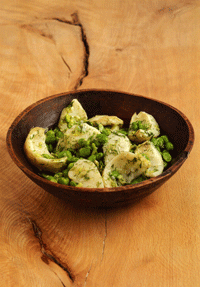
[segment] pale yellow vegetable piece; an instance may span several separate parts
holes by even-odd
[[[68,175],[69,178],[76,183],[80,185],[78,186],[89,188],[103,188],[104,186],[102,177],[97,167],[92,161],[85,159],[80,159],[76,162],[75,162],[73,167],[69,170]]]
[[[145,175],[148,177],[155,177],[159,175],[163,172],[164,167],[164,163],[162,157],[160,153],[156,148],[152,142],[148,141],[145,142],[139,145],[138,146],[135,151],[135,154],[141,154],[147,158],[151,163],[151,166],[146,170]]]
[[[146,158],[139,154],[135,154],[131,152],[123,152],[113,158],[106,166],[104,170],[102,175],[105,187],[115,187],[120,186],[124,184],[130,184],[132,180],[136,178],[145,172],[150,166],[150,161],[146,159]],[[119,175],[118,178],[112,175],[113,171]]]
[[[80,103],[77,99],[75,99],[71,101],[70,105],[69,105],[65,108],[62,110],[59,121],[58,126],[60,129],[60,130],[64,132],[65,131],[71,126],[81,121],[86,121],[88,117],[85,111]],[[66,115],[67,117],[68,123],[66,120]]]
[[[141,111],[139,114],[135,113],[133,115],[130,122],[128,136],[132,141],[139,143],[141,143],[145,141],[150,140],[152,136],[156,137],[159,136],[160,132],[159,126],[154,117],[151,115],[145,112]],[[141,121],[144,126],[145,124],[146,128],[144,129],[140,129],[136,131],[132,129],[132,123],[137,121]]]
[[[103,146],[103,151],[105,158],[105,164],[106,164],[110,161],[117,155],[122,152],[126,151],[130,151],[131,147],[131,143],[128,137],[124,135],[119,135],[112,133],[108,136],[108,141]]]
[[[96,128],[91,126],[86,123],[82,123],[78,125],[73,125],[72,128],[68,129],[64,134],[64,143],[61,144],[66,148],[64,149],[73,148],[78,148],[78,143],[79,139],[83,139],[87,140],[91,137],[96,137],[96,135],[100,134],[100,131]]]
[[[123,122],[124,121],[116,116],[102,115],[97,115],[89,119],[89,123],[90,122],[94,124],[102,124],[104,126],[111,126],[111,129],[114,130],[118,130],[121,126],[122,128]]]
[[[45,134],[45,129],[40,127],[36,127],[31,129],[26,139],[24,146],[24,150],[26,155],[30,162],[40,170],[48,171],[56,173],[56,172],[60,171],[65,164],[67,160],[67,156],[59,159],[53,157],[49,152],[47,146],[45,142],[46,137]],[[50,158],[45,158],[48,157]]]

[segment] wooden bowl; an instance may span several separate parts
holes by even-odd
[[[17,166],[35,183],[51,194],[55,196],[71,202],[80,206],[95,207],[115,207],[135,202],[149,195],[163,184],[172,176],[173,176],[186,160],[193,146],[194,140],[194,131],[192,125],[184,114],[175,108],[167,104],[160,101],[137,95],[114,91],[102,90],[80,90],[51,96],[43,99],[33,104],[24,110],[14,121],[10,127],[7,134],[7,146],[11,157]],[[124,120],[124,124],[128,125],[131,117],[134,112],[144,111],[154,116],[164,134],[168,135],[175,146],[175,151],[173,156],[176,157],[174,164],[157,177],[149,179],[141,183],[114,188],[106,188],[96,189],[66,186],[51,182],[39,176],[35,167],[31,165],[24,154],[23,147],[26,138],[30,129],[37,126],[45,128],[54,126],[58,121],[62,109],[71,102],[74,98],[78,99],[87,113],[89,118],[95,115],[107,114],[108,115],[115,115]]]

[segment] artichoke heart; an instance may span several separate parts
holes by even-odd
[[[46,137],[45,133],[45,129],[40,127],[36,127],[31,129],[26,139],[24,146],[24,150],[26,155],[30,162],[40,170],[48,171],[56,173],[57,172],[61,170],[66,163],[67,159],[67,157],[60,158],[60,159],[56,158],[50,153],[49,152],[47,146],[45,142]]]

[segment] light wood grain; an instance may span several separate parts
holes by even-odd
[[[0,111],[1,121],[0,144],[1,170],[0,187],[0,286],[5,287],[19,286],[42,287],[68,286],[107,287],[133,287],[179,287],[200,286],[200,168],[198,143],[200,142],[199,114],[200,70],[200,1],[153,1],[109,0],[89,1],[85,0],[31,1],[10,1],[0,0]],[[7,152],[5,140],[7,131],[14,118],[25,108],[32,103],[46,96],[65,91],[86,88],[103,88],[131,92],[164,101],[183,111],[193,124],[195,132],[195,145],[188,159],[178,173],[158,190],[137,205],[115,210],[79,210],[55,198],[35,185],[15,166]]]

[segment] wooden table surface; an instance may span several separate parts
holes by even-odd
[[[0,140],[0,287],[58,287],[62,286],[101,287],[200,287],[200,155],[199,149],[200,135],[200,93],[200,1],[196,0],[161,1],[119,0],[56,0],[15,1],[0,0],[0,117],[1,121]],[[62,92],[86,88],[104,88],[134,93],[161,100],[181,110],[190,119],[195,131],[195,143],[192,151],[184,165],[170,180],[155,192],[136,205],[113,210],[80,210],[52,196],[37,186],[23,174],[10,158],[6,146],[6,132],[17,115],[29,105],[42,98]]]

